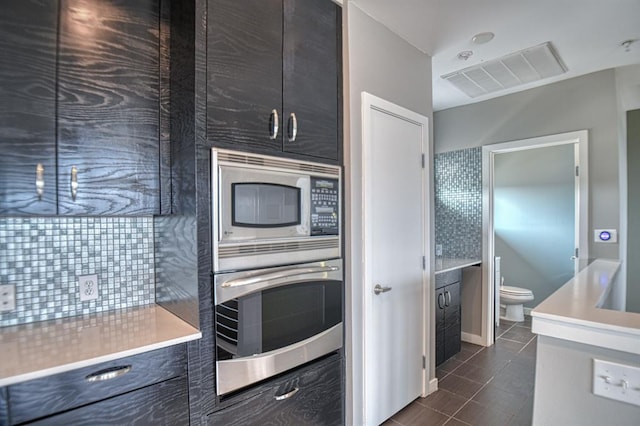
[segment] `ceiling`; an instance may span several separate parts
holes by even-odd
[[[352,0],[364,11],[415,46],[432,57],[433,89],[433,107],[435,111],[472,103],[605,69],[640,63],[640,0],[356,0]],[[568,70],[564,74],[471,99],[440,76],[543,43],[548,41],[552,43]],[[494,32],[495,38],[488,43],[477,45],[472,42],[472,36],[482,32]],[[457,59],[458,52],[472,50],[474,54],[467,60]],[[621,44],[624,40],[638,40],[626,51]]]

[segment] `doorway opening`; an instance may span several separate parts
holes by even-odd
[[[483,276],[483,342],[489,347],[495,340],[495,330],[500,318],[500,288],[502,277],[506,277],[504,285],[532,290],[535,298],[529,309],[542,301],[578,271],[581,260],[588,259],[588,131],[579,131],[489,145],[483,147],[483,263],[486,267]],[[496,257],[503,258],[496,263]]]

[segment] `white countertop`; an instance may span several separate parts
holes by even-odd
[[[157,305],[148,306],[77,317],[68,318],[0,328],[0,387],[68,371],[197,339],[201,338],[201,332],[168,311]]]
[[[435,274],[442,273],[457,269],[464,268],[470,266],[481,264],[481,259],[455,258],[436,258],[435,263]]]
[[[587,266],[562,287],[532,310],[532,332],[539,334],[640,355],[640,314],[599,308],[597,307],[610,290],[620,266],[618,261],[599,259]]]

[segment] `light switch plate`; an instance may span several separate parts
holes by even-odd
[[[593,359],[593,393],[596,395],[640,406],[640,368],[633,366],[595,359]]]
[[[98,277],[95,273],[94,275],[82,275],[78,277],[80,300],[85,301],[94,300],[98,298]]]
[[[6,312],[15,310],[16,306],[15,301],[15,285],[11,284],[7,285],[0,285],[0,312]]]

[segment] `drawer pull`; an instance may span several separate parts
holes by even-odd
[[[286,393],[281,395],[275,396],[275,400],[278,401],[286,400],[296,394],[299,390],[297,387],[292,390]]]
[[[77,175],[78,171],[76,167],[74,165],[71,169],[71,179],[70,188],[71,196],[73,201],[76,201],[77,194],[78,188],[78,180]]]
[[[131,364],[126,366],[121,366],[105,369],[89,375],[85,379],[89,382],[98,382],[110,380],[116,378],[125,374],[132,370]]]
[[[42,164],[38,163],[36,167],[36,192],[39,200],[41,200],[44,192],[45,181],[44,180],[44,168]]]
[[[278,113],[276,109],[273,109],[270,116],[270,138],[271,140],[275,140],[277,138],[279,125],[279,120]]]

